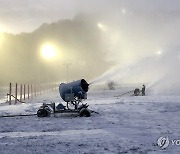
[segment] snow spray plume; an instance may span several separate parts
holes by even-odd
[[[174,91],[177,93],[177,89],[180,89],[180,82],[179,80],[180,74],[177,70],[173,69],[180,65],[180,60],[178,56],[178,52],[175,50],[173,51],[169,49],[161,55],[157,55],[155,54],[151,56],[146,57],[136,61],[136,63],[127,66],[122,69],[123,68],[116,67],[106,72],[101,76],[94,80],[93,83],[96,83],[104,81],[111,79],[111,80],[129,83],[131,82],[136,83],[147,83],[147,89],[150,89],[156,93],[168,93]]]
[[[143,10],[145,12],[140,12],[130,7],[131,11],[127,8],[125,12],[121,14],[116,15],[112,13],[107,16],[107,20],[105,17],[104,22],[106,25],[106,30],[102,32],[106,34],[104,34],[104,48],[108,50],[106,50],[106,62],[113,62],[114,66],[108,70],[99,77],[92,81],[93,84],[98,83],[105,82],[108,80],[114,80],[123,83],[147,83],[147,87],[152,89],[157,90],[162,93],[166,90],[173,91],[176,89],[180,89],[180,69],[176,69],[180,67],[180,54],[179,52],[180,48],[179,44],[180,36],[180,31],[178,27],[180,26],[180,22],[179,20],[180,14],[177,14],[173,11],[169,10],[167,5],[167,10],[157,10],[149,9],[150,13]]]

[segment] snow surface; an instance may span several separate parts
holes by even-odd
[[[40,118],[35,116],[23,117],[0,118],[0,153],[4,154],[19,153],[35,154],[54,153],[72,154],[73,153],[94,153],[101,154],[108,153],[106,154],[117,153],[140,153],[145,154],[168,153],[166,154],[175,153],[180,154],[180,146],[176,145],[169,145],[166,149],[162,150],[157,144],[157,140],[160,136],[164,137],[168,136],[171,139],[180,139],[180,96],[174,96],[170,95],[162,96],[155,95],[141,96],[135,96],[125,95],[120,97],[119,95],[122,94],[122,90],[91,90],[88,93],[88,98],[85,102],[89,104],[92,110],[99,112],[99,114],[93,113],[91,117],[79,117],[73,114],[59,114],[55,116]],[[36,112],[43,102],[49,103],[54,102],[58,103],[62,101],[57,90],[37,97],[30,100],[25,104],[9,105],[5,103],[0,104],[0,116],[4,115],[19,114],[31,114]]]

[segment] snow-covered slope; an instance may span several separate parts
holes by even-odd
[[[180,153],[180,146],[171,144],[171,141],[167,148],[162,149],[156,144],[159,137],[169,137],[169,141],[180,139],[180,96],[160,96],[156,95],[142,96],[134,97],[136,96],[125,95],[121,97],[119,95],[123,92],[120,90],[111,90],[113,91],[105,90],[91,90],[88,94],[88,98],[86,101],[90,106],[89,108],[95,111],[99,112],[99,114],[93,113],[91,117],[78,117],[74,115],[67,114],[59,115],[55,117],[38,118],[37,116],[22,117],[0,118],[0,153],[6,154],[13,153],[69,153],[98,153],[96,154],[105,153],[140,153],[144,154],[149,153],[168,153]],[[4,104],[0,104],[0,115],[21,114],[30,114],[35,113],[39,107],[43,102],[50,103],[51,101],[56,102],[61,102],[58,91],[56,91],[42,95],[30,100],[25,104],[12,105]]]

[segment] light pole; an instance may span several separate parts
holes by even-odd
[[[66,66],[66,71],[67,83],[69,82],[69,66],[71,65],[73,65],[69,62],[62,64]]]

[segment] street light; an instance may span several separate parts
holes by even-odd
[[[70,62],[65,62],[62,64],[66,66],[66,71],[67,83],[69,82],[69,66],[72,65]]]
[[[162,50],[160,50],[155,53],[160,56],[161,54],[162,56]]]
[[[42,62],[48,67],[48,65],[52,65],[56,63],[54,62],[58,60],[58,58],[59,54],[60,56],[58,48],[54,43],[50,42],[44,42],[44,43],[40,45],[39,50],[39,55]],[[37,61],[36,64],[37,77],[37,81],[40,82],[42,77],[46,80],[48,80],[48,77],[46,76],[42,76],[41,72],[40,74],[41,70],[42,66],[43,66],[40,61]]]
[[[121,10],[122,14],[126,14],[126,12],[127,12],[125,8]]]
[[[41,53],[42,57],[46,60],[50,60],[54,59],[57,55],[57,51],[56,47],[52,44],[46,43],[48,44],[44,44],[41,48]]]
[[[108,30],[107,29],[107,26],[99,22],[100,23],[97,23],[98,28],[99,28],[104,31]]]

